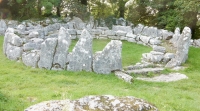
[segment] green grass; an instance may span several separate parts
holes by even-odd
[[[200,94],[199,96],[200,88],[200,61],[200,57],[199,55],[200,49],[196,48],[191,48],[189,54],[189,58],[185,66],[190,67],[185,70],[181,72],[184,73],[190,78],[187,80],[183,80],[175,82],[167,83],[157,83],[135,80],[133,84],[126,83],[123,81],[115,77],[114,74],[106,75],[101,75],[90,72],[85,72],[55,71],[51,71],[39,69],[36,69],[24,66],[22,63],[8,60],[2,53],[2,45],[3,39],[4,38],[0,37],[0,111],[22,111],[29,106],[38,103],[42,101],[62,99],[77,99],[89,95],[100,95],[109,94],[117,96],[133,96],[144,99],[154,104],[158,107],[160,111],[200,111]],[[141,55],[140,53],[144,51],[148,52],[149,48],[140,45],[132,44],[127,42],[123,42],[123,50],[122,54],[123,64],[127,65],[136,62],[140,59]],[[100,41],[94,40],[94,47],[102,47],[98,49],[94,48],[94,50],[101,50],[104,46],[110,40],[102,40]],[[96,43],[100,45],[95,46]]]

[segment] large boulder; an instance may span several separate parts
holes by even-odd
[[[55,51],[57,44],[57,38],[50,38],[46,39],[41,45],[41,48],[40,59],[38,63],[38,67],[41,68],[49,69],[49,71],[52,67],[53,60],[55,52]]]
[[[194,40],[194,42],[195,46],[200,47],[200,39],[196,39],[198,40]]]
[[[3,47],[3,51],[6,56],[7,44],[11,41],[12,35],[13,33],[14,35],[14,29],[12,28],[8,28],[6,31],[4,38]]]
[[[67,70],[74,71],[81,71],[83,70],[88,71],[92,71],[92,60],[93,56],[92,51],[92,42],[93,38],[92,37],[86,29],[85,28],[82,32],[81,36],[79,40],[72,51],[68,56],[69,60],[69,63],[67,67]]]
[[[54,31],[56,31],[60,29],[60,24],[58,23],[54,23],[56,24],[51,24],[44,28],[44,34],[47,36],[49,32]]]
[[[56,51],[54,57],[53,65],[53,69],[66,69],[68,60],[67,61],[68,50],[71,43],[71,39],[70,39],[71,37],[67,30],[63,27],[61,27],[59,31],[58,38],[58,45],[57,43]]]
[[[3,47],[3,51],[4,53],[9,59],[14,60],[19,60],[21,57],[22,53],[22,49],[21,47],[23,43],[23,41],[20,37],[15,34],[14,33],[14,29],[10,28],[9,27],[6,31],[4,39]]]
[[[6,22],[5,21],[1,19],[0,22],[0,35],[4,35],[7,28]]]
[[[26,51],[36,50],[40,50],[41,49],[41,45],[44,40],[39,38],[33,38],[29,40],[28,39],[27,43],[23,44],[23,49],[26,53]]]
[[[146,53],[142,54],[142,59],[145,61],[155,63],[161,63],[163,58],[164,58],[164,53],[160,52],[152,51],[150,53]]]
[[[135,35],[140,34],[141,34],[142,30],[143,32],[144,25],[140,24],[139,24],[132,30],[134,30],[134,34],[137,34]]]
[[[40,51],[36,50],[33,50],[29,52],[23,52],[22,57],[22,59],[23,63],[27,66],[34,67],[34,68],[38,67],[38,63],[40,56]]]
[[[158,37],[158,29],[155,27],[151,27],[145,26],[142,31],[141,34],[147,36],[154,37],[152,38],[157,37]]]
[[[183,31],[178,41],[177,42],[177,49],[175,57],[169,61],[166,65],[166,67],[172,68],[173,67],[179,66],[184,63],[186,62],[184,61],[186,61],[188,57],[188,53],[190,44],[191,36],[191,29],[189,27],[185,27],[183,30]]]
[[[140,39],[143,43],[148,44],[150,39],[152,39],[150,37],[146,36],[140,35]]]
[[[6,51],[6,55],[8,59],[17,61],[18,59],[19,61],[22,55],[22,48],[17,46],[14,46],[9,43],[7,45]]]
[[[73,109],[79,111],[89,110],[98,111],[158,111],[158,109],[156,107],[141,99],[136,98],[131,96],[123,97],[117,97],[110,95],[105,95],[101,96],[89,96],[78,99],[73,101],[74,107]]]
[[[158,109],[153,105],[149,103],[142,99],[136,98],[132,96],[121,97],[117,97],[110,95],[94,96],[90,95],[92,96],[88,96],[75,100],[57,100],[47,101],[31,106],[23,111],[158,111]]]
[[[121,54],[122,46],[122,42],[117,40],[110,40],[112,41],[108,43],[103,50],[104,51],[102,51],[95,53],[93,61],[93,68],[94,72],[102,74],[108,74],[112,72],[110,71],[121,70],[122,68]]]

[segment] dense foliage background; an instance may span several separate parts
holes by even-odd
[[[9,10],[11,14],[13,19],[19,19],[40,18],[52,16],[54,17],[67,16],[77,16],[84,20],[89,17],[88,16],[92,15],[96,19],[103,19],[108,23],[112,22],[112,18],[119,18],[121,17],[135,24],[141,23],[145,25],[154,26],[159,27],[157,28],[162,28],[173,31],[177,27],[184,28],[182,27],[189,26],[192,30],[193,34],[193,38],[200,38],[200,21],[197,20],[200,19],[200,0],[0,0],[0,5],[1,9],[5,9]],[[2,11],[4,10],[0,10],[0,12]]]

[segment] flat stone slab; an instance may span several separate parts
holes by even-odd
[[[180,80],[184,79],[188,79],[189,78],[185,75],[180,73],[171,73],[167,75],[163,74],[162,75],[151,78],[143,78],[139,77],[135,79],[146,81],[157,82],[171,82]]]
[[[131,70],[125,71],[130,74],[132,73],[137,74],[148,74],[150,72],[155,73],[159,73],[163,70],[165,69],[163,68],[142,68],[144,69]]]

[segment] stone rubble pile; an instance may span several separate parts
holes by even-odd
[[[72,39],[80,38],[83,29],[87,29],[93,38],[104,39],[125,40],[136,43],[145,45],[149,45],[149,46],[161,44],[161,40],[169,37],[173,35],[173,33],[166,30],[160,29],[155,28],[157,27],[150,27],[140,24],[133,28],[130,26],[117,26],[119,25],[113,26],[111,30],[107,27],[99,27],[90,25],[93,23],[85,23],[80,19],[76,17],[75,17],[71,20],[67,21],[67,23],[65,23],[53,18],[51,19],[47,19],[43,21],[35,21],[37,22],[30,21],[26,21],[19,23],[15,21],[9,21],[1,20],[0,31],[4,36],[7,27],[16,29],[15,30],[15,34],[16,32],[20,37],[24,37],[27,36],[30,38],[39,38],[43,39],[52,38],[57,38],[58,34],[58,30],[62,27],[63,27],[68,31],[71,36],[69,37]]]
[[[158,111],[158,109],[153,105],[147,102],[142,99],[136,98],[131,96],[123,97],[117,97],[110,95],[94,96],[90,95],[92,96],[88,96],[75,100],[61,100],[47,101],[39,103],[28,108],[23,111]]]

